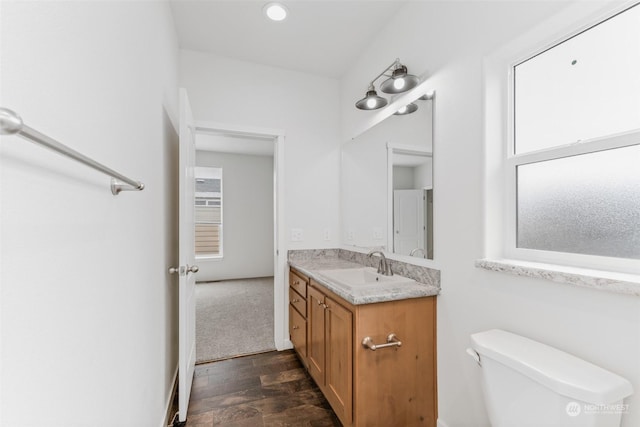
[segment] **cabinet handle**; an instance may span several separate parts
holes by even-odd
[[[300,300],[296,298],[295,297],[292,301],[293,303],[297,303],[301,301]]]
[[[294,330],[299,329],[299,326],[295,325],[294,325],[292,329]]]
[[[317,303],[319,306],[323,305],[322,301],[318,300],[317,299]]]
[[[362,340],[362,345],[366,348],[375,351],[378,349],[390,347],[401,347],[402,343],[394,333],[392,333],[387,336],[387,343],[383,344],[374,344],[372,338],[368,336]]]

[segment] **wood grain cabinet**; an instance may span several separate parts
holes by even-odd
[[[290,270],[289,279],[289,329],[290,339],[303,364],[307,366],[307,287],[309,279],[304,275],[294,270]]]
[[[437,418],[436,343],[436,296],[369,304],[357,306],[354,325],[354,426],[404,426],[436,427]],[[374,344],[385,344],[390,333],[395,334],[403,346],[380,348],[374,351],[363,346],[362,342],[365,337],[370,337]]]
[[[360,305],[353,305],[336,295],[320,284],[292,270],[291,278],[305,281],[306,317],[300,320],[302,316],[294,304],[290,303],[290,331],[293,342],[299,329],[292,330],[291,326],[306,321],[305,345],[293,343],[309,372],[324,394],[344,426],[370,426],[435,427],[437,418],[436,351],[436,296]],[[402,344],[379,347],[374,350],[363,345],[364,338],[369,337],[372,345],[388,344],[389,334],[394,334]],[[289,296],[297,297],[302,295],[296,293]],[[291,320],[292,314],[298,319]]]
[[[353,394],[352,390],[353,380],[352,370],[353,366],[353,329],[352,312],[338,303],[336,299],[329,297],[319,288],[313,285],[308,287],[308,308],[309,318],[307,326],[308,330],[308,362],[309,372],[321,389],[338,417],[344,425],[350,425],[352,421],[352,414]],[[311,284],[315,283],[312,278]]]

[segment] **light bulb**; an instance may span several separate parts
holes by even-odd
[[[288,13],[286,8],[284,5],[277,3],[269,3],[264,7],[264,12],[268,18],[274,21],[282,21],[286,18]]]
[[[393,84],[394,88],[399,90],[403,88],[405,86],[405,82],[404,78],[395,78]]]
[[[375,107],[376,105],[376,100],[372,98],[369,98],[366,103],[367,107],[371,109]]]
[[[402,107],[397,111],[397,113],[402,114],[406,113],[407,109],[407,106],[406,105]]]

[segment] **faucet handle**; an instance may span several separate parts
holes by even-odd
[[[391,267],[391,265],[387,259],[386,262],[384,264],[384,272],[383,274],[387,276],[392,276],[393,274]]]

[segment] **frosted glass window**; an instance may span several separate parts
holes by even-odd
[[[635,6],[519,64],[514,67],[514,119],[515,153],[520,154],[633,130],[640,128],[640,6]]]
[[[640,145],[632,146],[517,166],[517,247],[523,248],[591,255],[640,259]]]

